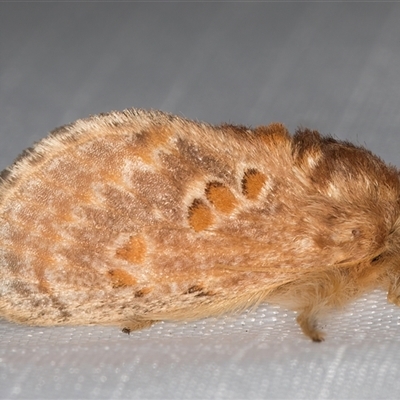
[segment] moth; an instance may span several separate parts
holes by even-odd
[[[1,173],[0,196],[0,316],[18,323],[43,326],[64,325],[117,325],[126,332],[147,327],[160,320],[193,320],[245,309],[263,302],[279,304],[298,313],[297,321],[305,335],[317,342],[325,339],[317,320],[331,309],[341,307],[370,290],[380,288],[388,292],[388,301],[400,306],[400,172],[367,150],[308,129],[298,129],[293,136],[279,122],[254,128],[225,124],[214,126],[157,111],[131,109],[89,117],[52,131],[49,136],[25,151],[13,164]]]

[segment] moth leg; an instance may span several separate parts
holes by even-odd
[[[297,317],[297,321],[301,328],[304,334],[310,338],[315,342],[320,342],[324,341],[325,337],[325,333],[317,329],[318,323],[317,314],[314,309],[305,308]]]
[[[152,324],[156,322],[157,321],[147,320],[132,320],[125,322],[123,325],[122,332],[124,333],[131,334],[129,333],[136,330],[140,330],[145,328],[149,328]]]
[[[389,289],[387,299],[389,303],[392,303],[398,306],[400,306],[400,287],[398,286],[393,286]]]

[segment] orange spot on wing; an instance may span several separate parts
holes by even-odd
[[[211,225],[213,221],[212,214],[210,208],[199,199],[195,199],[189,209],[189,222],[192,228],[197,232],[205,229]]]
[[[114,288],[118,288],[137,285],[137,283],[136,279],[123,269],[114,269],[108,271],[108,274],[112,282],[113,289]]]
[[[257,198],[266,180],[266,176],[255,169],[248,169],[245,173],[242,180],[242,191],[245,196],[249,199],[253,200]]]
[[[121,247],[116,250],[116,255],[117,257],[134,264],[139,264],[143,262],[145,258],[146,252],[146,244],[145,239],[141,236],[131,236],[127,242]]]
[[[219,182],[212,182],[207,185],[206,191],[206,196],[209,201],[216,207],[216,209],[224,213],[228,213],[232,212],[235,207],[237,203],[235,196],[232,193],[229,188],[228,188]]]

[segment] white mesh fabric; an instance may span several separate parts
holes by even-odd
[[[252,312],[182,324],[160,323],[149,329],[126,335],[116,328],[88,327],[34,328],[2,322],[0,326],[0,398],[7,398],[205,398],[297,398],[301,399],[356,398],[395,398],[400,392],[400,364],[399,360],[400,340],[400,309],[387,304],[383,292],[377,291],[357,301],[345,310],[328,315],[323,325],[328,337],[324,343],[313,343],[301,333],[295,321],[295,313],[286,311],[274,306],[264,305]]]

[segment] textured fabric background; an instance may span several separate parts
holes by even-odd
[[[95,113],[131,107],[154,108],[213,123],[228,122],[254,126],[280,120],[292,131],[301,124],[366,146],[387,161],[399,166],[400,136],[400,5],[395,3],[264,3],[260,2],[222,3],[175,2],[167,3],[0,3],[0,170],[11,163],[17,154],[55,127]],[[310,343],[300,332],[292,312],[266,305],[240,315],[185,324],[160,323],[145,331],[124,335],[116,328],[87,327],[67,328],[31,328],[0,321],[0,398],[194,398],[277,398],[318,399],[345,398],[400,398],[400,309],[385,303],[385,293],[375,292],[325,319],[327,341],[321,344]]]

